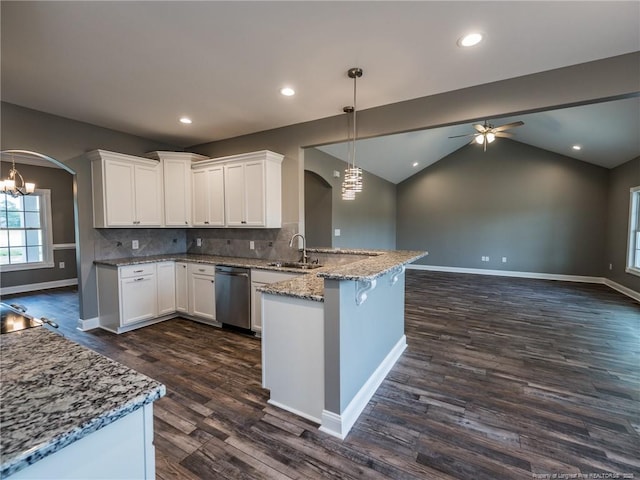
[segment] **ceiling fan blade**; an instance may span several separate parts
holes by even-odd
[[[488,130],[488,127],[486,125],[478,124],[473,124],[473,126],[478,132],[483,133]]]
[[[496,132],[500,132],[508,129],[518,127],[524,125],[524,122],[520,121],[516,121],[518,122],[514,122],[496,127],[492,129],[494,133]]]
[[[495,137],[509,138],[513,138],[515,136],[513,133],[507,132],[498,132],[500,131],[494,133]]]
[[[447,137],[449,138],[458,138],[463,137],[474,136],[477,134],[472,133],[470,134],[458,135],[452,136]]]

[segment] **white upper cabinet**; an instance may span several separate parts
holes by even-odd
[[[154,151],[147,154],[148,157],[160,160],[163,168],[164,206],[164,225],[173,227],[188,226],[192,225],[192,191],[191,164],[196,161],[205,159],[208,157],[186,152]]]
[[[209,160],[193,165],[194,205],[194,226],[197,218],[205,219],[203,212],[208,208],[211,212],[211,207],[204,198],[207,198],[209,202],[215,199],[216,208],[223,207],[222,212],[218,211],[216,226],[264,228],[281,228],[281,164],[284,156],[267,150]],[[223,189],[210,189],[205,195],[207,182],[200,172],[212,168],[222,168],[224,175],[222,180],[216,176],[217,183],[223,181]],[[218,196],[222,191],[223,197],[214,196],[213,191]],[[213,222],[209,220],[208,226],[213,226]]]
[[[192,200],[193,226],[210,227],[225,227],[225,222],[224,191],[225,191],[223,165],[208,165],[202,166],[194,166],[192,172]]]
[[[159,161],[101,150],[95,150],[87,154],[91,161],[93,196],[94,228],[143,226],[154,227],[163,226],[162,177],[162,168]]]

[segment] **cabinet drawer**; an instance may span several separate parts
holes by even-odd
[[[150,275],[156,273],[156,267],[155,263],[150,263],[148,264],[142,264],[126,266],[119,268],[119,277],[123,279],[137,276]]]
[[[207,264],[190,264],[190,272],[195,273],[203,275],[209,275],[214,276],[215,274],[215,265]]]

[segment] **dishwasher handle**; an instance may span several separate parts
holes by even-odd
[[[249,274],[247,273],[227,272],[228,271],[216,271],[216,275],[234,276],[243,277],[249,277]]]

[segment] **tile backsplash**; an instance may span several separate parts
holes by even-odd
[[[301,255],[297,246],[297,239],[294,247],[289,247],[289,242],[293,234],[297,232],[297,223],[284,224],[281,229],[227,229],[223,228],[199,229],[169,229],[165,228],[135,229],[94,229],[94,237],[95,259],[102,260],[118,258],[182,253],[215,255],[297,261]],[[138,241],[138,249],[133,248],[133,240]],[[201,246],[197,246],[197,239],[201,239]],[[254,244],[254,249],[250,249],[250,241]]]

